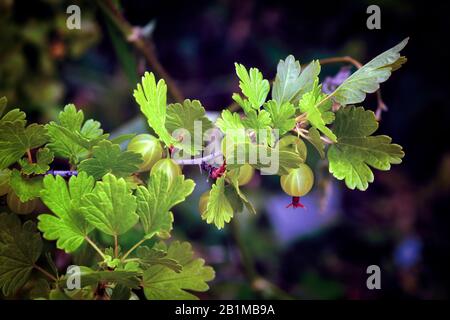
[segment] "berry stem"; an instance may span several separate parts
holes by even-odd
[[[27,155],[28,161],[31,165],[33,162],[33,161],[30,149],[27,149],[26,153],[27,151]]]

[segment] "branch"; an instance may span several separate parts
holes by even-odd
[[[171,95],[175,101],[181,103],[184,101],[184,97],[181,91],[178,87],[175,82],[159,61],[156,55],[154,45],[151,40],[146,41],[143,37],[140,28],[132,26],[124,17],[111,0],[97,0],[99,7],[123,35],[126,40],[133,44],[136,49],[144,56],[151,69],[157,74],[159,78],[163,78],[166,82]]]
[[[341,63],[339,62],[349,63],[353,64],[356,68],[360,69],[363,65],[358,61],[355,59],[349,56],[344,56],[342,57],[333,57],[321,59],[319,59],[319,63],[322,65],[334,63]]]
[[[125,253],[121,259],[122,262],[125,262],[126,258],[136,249],[148,239],[144,238],[142,239],[136,243]]]
[[[27,149],[26,154],[27,152],[27,158],[29,163],[32,164],[33,162],[32,155],[30,149]]]
[[[52,280],[56,282],[57,282],[58,279],[54,276],[41,267],[35,264],[34,263],[33,267],[38,270]]]
[[[308,134],[309,133],[308,130],[300,127],[295,127],[292,131],[298,134],[302,137],[309,140],[311,139]],[[326,144],[332,144],[335,143],[328,138],[324,136],[320,136],[320,139]]]
[[[215,152],[204,157],[191,159],[184,159],[176,160],[174,161],[181,165],[199,165],[203,163],[221,156],[223,156],[222,152]]]
[[[78,171],[74,170],[50,170],[46,172],[46,174],[51,175],[58,176],[58,175],[65,178],[66,177],[76,176],[78,175]]]
[[[105,256],[104,254],[98,246],[87,236],[85,236],[85,239],[92,247],[102,258],[104,260],[105,260]]]

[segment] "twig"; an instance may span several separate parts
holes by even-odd
[[[222,152],[215,152],[204,157],[191,159],[182,159],[176,160],[174,161],[181,165],[199,165],[203,163],[221,156],[223,156]]]
[[[46,174],[51,175],[66,177],[76,176],[78,175],[78,171],[74,170],[50,170],[46,172]]]
[[[377,92],[377,108],[375,112],[375,114],[377,121],[380,121],[381,119],[381,115],[383,111],[388,111],[388,109],[386,105],[382,99],[381,92],[380,88]]]
[[[102,11],[109,17],[111,21],[119,30],[123,35],[126,40],[133,44],[136,49],[144,56],[151,68],[158,76],[166,81],[169,92],[175,101],[180,103],[184,101],[184,97],[181,91],[178,87],[175,82],[159,61],[156,55],[154,46],[151,40],[146,41],[141,35],[140,28],[132,26],[124,17],[111,0],[97,0],[97,2]]]
[[[356,68],[360,69],[363,65],[360,62],[353,58],[349,56],[345,56],[341,57],[333,57],[321,59],[319,61],[320,64],[323,65],[327,64],[336,63],[345,62],[353,64]]]
[[[26,153],[27,153],[28,162],[31,164],[33,163],[33,161],[30,149],[27,149]]]
[[[34,263],[33,267],[38,270],[52,280],[56,282],[58,281],[58,279],[47,271],[41,267],[35,264]]]
[[[105,256],[104,254],[96,244],[87,236],[85,236],[85,240],[93,247],[96,252],[97,250],[97,253],[101,256],[103,260],[105,260]]]
[[[309,133],[307,129],[302,128],[298,127],[295,127],[292,131],[298,134],[302,137],[306,139],[311,140],[311,139],[308,134]],[[335,143],[328,138],[324,136],[320,136],[320,138],[324,143],[328,144],[332,144]]]
[[[121,259],[123,263],[127,257],[136,249],[143,243],[148,239],[144,238],[142,239],[134,245],[126,252],[122,258]]]
[[[118,256],[118,235],[114,235],[114,253],[116,259]]]

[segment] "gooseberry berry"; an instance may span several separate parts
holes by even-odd
[[[306,195],[311,189],[313,185],[314,181],[314,175],[312,171],[309,166],[303,163],[297,168],[291,169],[289,173],[286,175],[281,176],[281,181],[280,179],[281,186],[284,192],[293,197],[292,202],[287,207],[293,206],[294,208],[303,206],[300,202],[300,197]]]
[[[151,170],[151,174],[153,174],[160,171],[165,172],[169,179],[169,182],[173,182],[175,178],[176,177],[182,174],[182,172],[180,167],[174,160],[167,158],[163,158],[165,159],[161,159],[154,164]]]
[[[279,140],[278,145],[279,149],[291,149],[300,155],[301,159],[305,161],[307,157],[307,148],[303,140],[296,136],[292,135],[286,135]]]
[[[208,202],[209,201],[210,191],[206,191],[200,196],[199,203],[199,211],[202,216],[206,211]]]
[[[238,182],[239,186],[245,185],[250,182],[254,174],[255,170],[252,166],[248,164],[244,164],[244,165],[237,169],[230,170],[227,174],[230,178],[234,178],[237,174],[238,176]]]
[[[141,134],[136,136],[132,139],[128,145],[127,150],[130,151],[141,154],[143,161],[139,167],[139,171],[142,172],[149,171],[157,161],[161,159],[163,154],[163,149],[159,140],[155,137],[149,134]]]
[[[30,200],[26,202],[22,202],[19,198],[15,193],[14,191],[10,190],[10,191],[7,196],[7,204],[11,211],[18,214],[25,214],[23,215],[33,212],[36,207],[37,203],[37,199]]]

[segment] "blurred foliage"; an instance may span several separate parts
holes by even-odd
[[[84,9],[90,7],[90,1],[79,2],[79,5],[83,6],[83,16],[81,29],[76,32],[71,32],[66,25],[67,15],[65,10],[71,1],[24,1],[0,0],[0,9],[0,66],[0,96],[6,96],[12,105],[24,104],[26,110],[35,109],[40,113],[49,118],[53,118],[66,93],[66,88],[61,78],[60,65],[65,60],[75,60],[81,57],[87,50],[98,42],[100,37],[100,31],[90,9]]]

